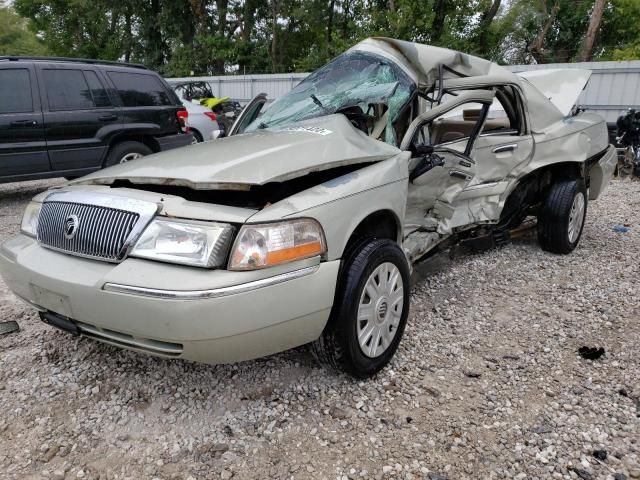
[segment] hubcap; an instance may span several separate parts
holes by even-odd
[[[584,220],[585,206],[585,200],[582,192],[578,192],[575,196],[572,205],[569,218],[568,229],[568,237],[570,243],[574,243],[580,234]]]
[[[121,159],[119,163],[125,163],[129,161],[138,159],[143,157],[143,155],[139,153],[135,152],[131,152],[124,155]]]
[[[367,279],[361,296],[357,314],[357,332],[359,345],[363,354],[370,358],[379,357],[388,349],[396,335],[404,305],[404,293],[402,277],[399,270],[393,263],[385,262],[377,267]]]

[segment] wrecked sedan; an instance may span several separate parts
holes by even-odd
[[[606,188],[616,164],[615,150],[609,145],[606,124],[599,116],[571,111],[590,74],[582,70],[535,72],[524,78],[488,61],[454,51],[390,39],[366,39],[314,73],[263,111],[264,94],[249,104],[224,140],[142,158],[97,172],[36,196],[25,211],[20,234],[1,245],[1,274],[14,293],[38,310],[44,321],[69,332],[145,353],[212,363],[242,361],[309,343],[320,361],[362,378],[374,374],[389,362],[397,349],[409,314],[410,265],[455,242],[484,238],[498,244],[528,216],[536,216],[540,247],[550,252],[567,255],[580,241],[589,200],[597,199]]]

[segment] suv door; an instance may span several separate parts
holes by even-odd
[[[43,112],[47,145],[52,169],[56,171],[68,171],[82,169],[95,169],[100,167],[107,148],[107,137],[120,128],[121,118],[119,109],[114,106],[102,82],[94,70],[87,66],[73,65],[38,65],[38,72],[45,97]]]
[[[105,70],[106,75],[115,88],[122,104],[123,121],[128,131],[133,133],[146,134],[157,136],[179,134],[182,130],[178,121],[177,112],[185,109],[175,92],[156,74],[148,70],[119,69],[114,67]],[[190,137],[186,143],[190,143]]]
[[[39,93],[37,87],[37,83],[33,66],[19,62],[12,62],[7,64],[0,64],[0,177],[12,176],[46,172],[50,170],[50,163],[47,155]]]

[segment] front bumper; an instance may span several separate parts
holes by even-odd
[[[617,162],[617,153],[615,148],[613,145],[609,145],[607,149],[599,160],[591,167],[589,175],[590,180],[589,189],[589,200],[595,200],[606,192],[607,188],[614,173]]]
[[[208,363],[226,363],[260,357],[311,342],[320,335],[328,319],[334,297],[339,261],[319,263],[318,259],[310,259],[285,267],[252,272],[211,271],[131,258],[117,265],[68,255],[40,247],[35,239],[21,234],[0,245],[0,271],[9,288],[18,296],[36,308],[72,319],[82,335],[118,346],[161,356],[181,358]]]

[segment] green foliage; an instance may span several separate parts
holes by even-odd
[[[367,36],[385,36],[453,48],[504,63],[561,62],[577,60],[589,23],[594,0],[118,0],[14,0],[14,8],[24,20],[20,20],[6,7],[0,11],[0,51],[35,52],[45,44],[53,55],[137,61],[170,76],[180,76],[234,73],[258,73],[308,71],[316,68]],[[637,58],[640,53],[639,0],[608,0],[593,52],[595,59]]]
[[[0,2],[0,55],[46,55],[48,52],[43,42],[38,38],[34,32],[29,29],[28,21],[18,15],[9,7]]]

